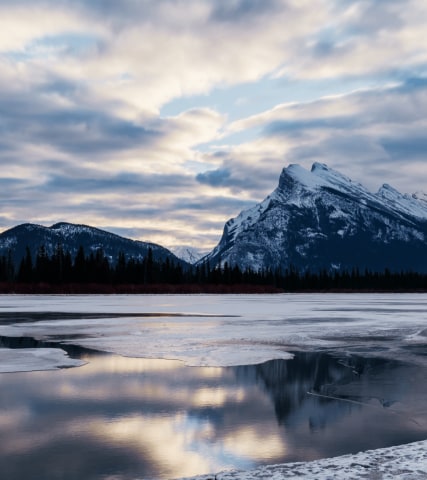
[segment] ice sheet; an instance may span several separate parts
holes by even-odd
[[[333,294],[278,295],[212,295],[64,296],[4,296],[0,298],[0,336],[27,336],[42,340],[61,341],[132,357],[178,359],[189,365],[208,366],[224,366],[260,363],[270,359],[289,358],[292,349],[332,349],[367,356],[376,355],[426,364],[427,357],[416,352],[427,344],[427,295],[411,294]],[[39,312],[37,318],[32,318],[35,312]]]

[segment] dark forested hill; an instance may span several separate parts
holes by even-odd
[[[14,265],[17,267],[26,253],[26,247],[29,247],[33,259],[35,259],[41,247],[45,249],[46,255],[51,256],[59,245],[63,250],[70,253],[74,258],[81,246],[87,254],[94,253],[100,249],[113,265],[117,262],[120,252],[124,254],[126,259],[133,258],[140,261],[147,256],[149,248],[155,261],[164,261],[168,258],[172,262],[185,268],[189,266],[186,262],[180,259],[167,249],[156,244],[128,239],[100,229],[84,225],[79,225],[68,223],[58,223],[49,227],[27,223],[12,228],[0,234],[0,256],[7,256],[11,252]]]

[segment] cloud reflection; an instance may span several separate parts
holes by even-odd
[[[66,480],[74,478],[96,479],[100,476],[130,480],[138,477],[175,478],[220,470],[226,468],[249,468],[259,464],[311,459],[349,451],[365,444],[383,445],[386,438],[409,439],[426,433],[409,421],[403,411],[391,416],[373,397],[383,390],[389,398],[398,399],[403,405],[412,391],[418,399],[423,390],[418,383],[405,383],[405,393],[401,389],[401,382],[390,382],[396,378],[411,378],[412,372],[398,369],[394,362],[366,360],[366,370],[355,378],[352,369],[335,358],[319,354],[297,354],[293,360],[283,361],[277,360],[254,366],[219,368],[187,367],[177,361],[125,358],[107,355],[87,355],[88,364],[80,368],[49,372],[19,373],[0,376],[2,395],[0,399],[0,435],[9,441],[0,443],[0,462],[5,478],[29,478],[36,468],[41,478],[48,478],[48,472],[55,468]],[[319,391],[326,395],[354,395],[359,391],[363,385],[363,398],[357,403],[307,396],[307,391]],[[362,430],[372,431],[368,440],[363,438]],[[411,409],[416,412],[419,407],[412,400]],[[348,431],[356,432],[349,438]]]
[[[162,474],[162,478],[172,478],[177,476],[186,476],[193,475],[198,472],[203,472],[207,473],[216,467],[219,463],[211,456],[207,456],[206,452],[201,443],[207,441],[201,433],[208,430],[204,427],[198,426],[192,430],[188,428],[185,415],[176,414],[168,417],[162,416],[151,417],[137,416],[117,419],[111,422],[99,422],[90,424],[90,433],[96,437],[100,436],[109,443],[117,443],[130,447],[144,456],[149,456],[150,460]],[[201,445],[201,449],[193,448],[197,444]]]
[[[270,430],[273,425],[265,427],[265,432],[259,430],[253,427],[247,426],[231,433],[224,439],[224,446],[235,454],[250,459],[254,459],[261,463],[267,462],[277,462],[284,458],[287,450],[285,437],[276,432]]]

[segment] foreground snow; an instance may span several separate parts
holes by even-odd
[[[427,478],[427,441],[422,441],[405,445],[362,452],[352,455],[347,455],[319,460],[311,462],[302,462],[267,466],[248,471],[229,471],[215,474],[190,477],[194,480],[257,480],[261,479],[280,480],[306,479],[327,480],[334,479],[357,480],[361,479],[380,480],[393,480],[397,479],[414,480]]]

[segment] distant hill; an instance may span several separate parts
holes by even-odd
[[[238,265],[241,269],[250,268],[257,270],[268,268],[284,270],[293,266],[300,271],[308,270],[317,271],[350,270],[355,267],[362,270],[383,271],[387,268],[393,271],[410,270],[425,273],[427,269],[427,196],[423,193],[404,195],[385,183],[377,193],[370,193],[365,187],[323,164],[315,163],[310,172],[298,165],[290,165],[282,171],[277,188],[264,201],[250,209],[243,211],[236,217],[226,222],[220,243],[210,253],[197,262],[198,266],[208,261],[212,268],[219,264]]]
[[[73,258],[82,245],[87,255],[101,248],[112,263],[117,261],[119,253],[123,252],[126,258],[144,259],[151,247],[154,261],[163,261],[168,258],[176,264],[190,269],[189,264],[175,255],[167,249],[159,245],[153,243],[131,240],[103,230],[85,225],[80,225],[68,223],[58,223],[49,227],[27,223],[12,228],[0,234],[0,256],[7,255],[11,250],[14,263],[18,265],[25,254],[25,250],[28,245],[34,260],[39,249],[43,244],[49,257],[60,244],[65,251],[69,251]]]

